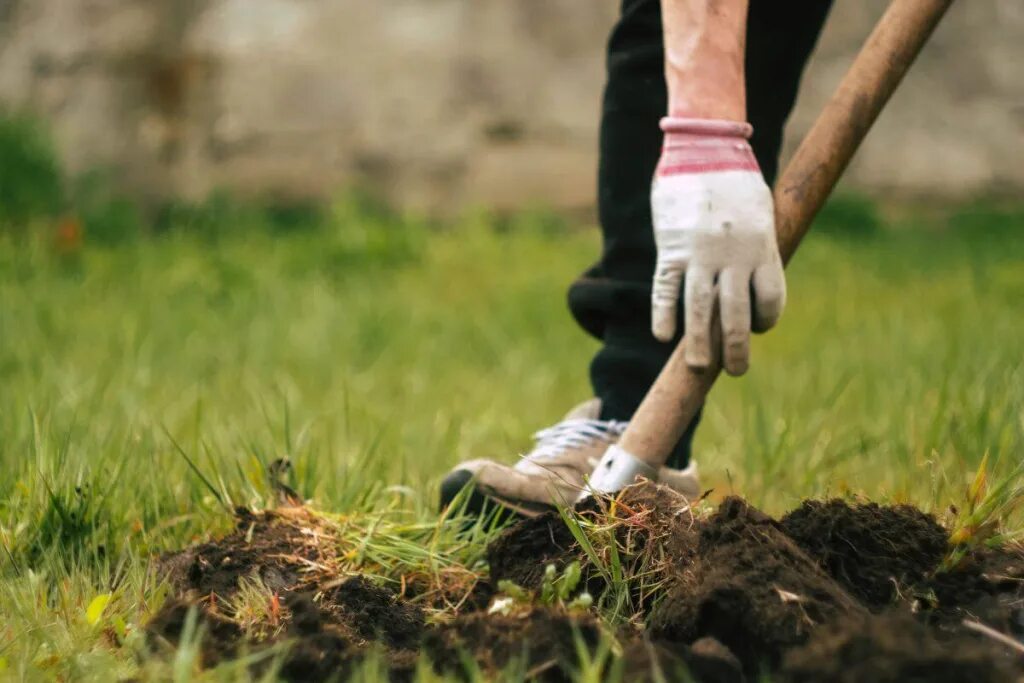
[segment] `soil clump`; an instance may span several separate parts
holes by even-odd
[[[948,533],[934,518],[909,505],[883,506],[873,503],[851,505],[844,500],[834,499],[827,501],[806,501],[780,520],[781,528],[838,583],[871,609],[878,609],[891,603],[901,588],[919,583],[932,573],[948,553]]]
[[[755,674],[760,666],[775,667],[786,650],[805,641],[814,627],[829,621],[862,613],[865,609],[839,585],[818,568],[816,562],[783,533],[778,523],[738,498],[728,498],[701,527],[697,551],[699,566],[692,579],[673,586],[651,616],[651,629],[654,636],[666,640],[690,642],[702,637],[712,637],[724,644],[743,662],[748,674]]]
[[[269,590],[279,592],[299,589],[304,585],[315,585],[323,579],[324,568],[335,554],[335,545],[326,541],[331,537],[317,516],[302,507],[282,508],[274,511],[256,512],[240,507],[235,510],[236,525],[234,530],[225,537],[161,556],[155,566],[158,575],[167,578],[176,594],[206,596],[213,594],[220,598],[229,598],[237,592],[241,579],[258,580]]]

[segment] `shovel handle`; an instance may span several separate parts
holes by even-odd
[[[953,0],[892,0],[835,92],[800,145],[776,184],[774,193],[776,232],[783,261],[788,263],[808,229],[865,136]],[[694,372],[684,363],[684,338],[677,346],[637,410],[618,444],[622,449],[655,468],[663,465],[703,403],[721,369],[719,357],[713,358],[711,366],[702,372]]]

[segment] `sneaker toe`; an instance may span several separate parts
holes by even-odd
[[[440,487],[440,507],[442,511],[451,505],[458,495],[474,480],[475,474],[472,470],[464,468],[460,466],[448,473],[442,481]],[[474,487],[469,493],[466,503],[466,512],[475,515],[483,514],[487,505],[487,497]]]
[[[570,504],[573,499],[559,492],[559,488],[549,475],[539,476],[520,471],[512,467],[484,459],[462,462],[448,474],[441,483],[440,500],[442,510],[452,504],[461,491],[471,486],[464,509],[471,514],[482,514],[495,504],[512,510],[521,515],[531,516],[552,508],[560,498]]]

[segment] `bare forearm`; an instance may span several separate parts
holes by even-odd
[[[665,48],[665,68],[669,97],[669,116],[737,120],[746,120],[746,109],[744,79],[744,57],[748,0],[661,0]]]

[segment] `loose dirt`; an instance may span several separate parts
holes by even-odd
[[[701,637],[712,637],[731,649],[752,676],[761,666],[776,667],[785,650],[804,642],[816,625],[861,614],[864,610],[846,591],[823,572],[812,559],[784,534],[776,522],[737,498],[728,498],[702,527],[699,536],[697,558],[699,565],[693,580],[673,586],[651,615],[651,629],[654,636],[663,640],[689,642]]]
[[[554,511],[537,517],[524,519],[490,543],[487,549],[487,558],[492,582],[509,580],[525,588],[537,589],[541,584],[546,565],[554,564],[559,571],[575,559],[579,549],[572,533]]]
[[[487,675],[513,667],[521,675],[548,681],[569,680],[578,669],[578,648],[596,649],[604,634],[616,643],[605,673],[617,668],[624,680],[732,682],[758,680],[764,673],[779,681],[1024,681],[1024,658],[1014,650],[963,626],[964,619],[980,622],[1014,639],[1024,636],[1024,551],[1019,547],[974,550],[950,568],[948,532],[932,517],[912,507],[832,500],[806,502],[777,521],[738,498],[727,498],[712,512],[696,513],[680,496],[654,484],[640,484],[621,493],[614,501],[590,501],[576,511],[589,543],[585,550],[557,512],[522,521],[503,531],[488,547],[489,575],[473,576],[468,568],[408,576],[388,584],[358,576],[339,576],[331,569],[340,547],[316,515],[300,507],[262,513],[239,511],[236,530],[223,538],[165,556],[155,566],[169,579],[175,593],[146,629],[153,650],[168,652],[181,638],[191,609],[204,628],[201,663],[209,667],[241,653],[275,646],[285,653],[280,675],[289,681],[343,679],[372,653],[379,657],[393,679],[406,681],[425,662],[438,672],[472,679],[472,668]],[[488,611],[499,580],[535,590],[542,585],[547,563],[563,569],[575,560],[582,564],[584,588],[601,604],[618,604],[621,618],[614,630],[589,611],[557,604],[517,603],[513,610]],[[270,604],[256,617],[238,606],[253,599],[253,581]],[[627,579],[609,584],[613,566]]]
[[[841,500],[807,501],[780,520],[782,529],[837,582],[870,608],[880,608],[892,602],[900,585],[911,585],[919,583],[932,573],[948,552],[948,533],[932,517],[909,505],[883,506],[872,503],[851,505]]]
[[[235,594],[242,579],[259,580],[271,591],[292,591],[307,583],[315,585],[323,580],[321,568],[326,566],[337,550],[332,544],[323,542],[323,522],[304,508],[283,508],[272,513],[254,513],[242,507],[235,509],[236,529],[223,538],[165,555],[158,560],[156,567],[158,575],[168,577],[175,592],[181,595],[216,595],[224,599]]]

